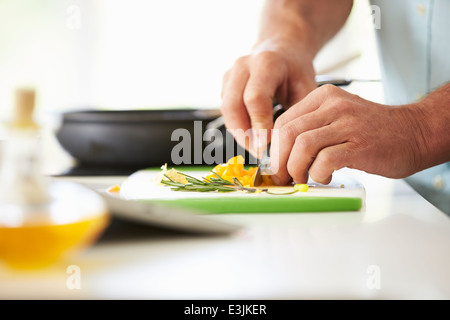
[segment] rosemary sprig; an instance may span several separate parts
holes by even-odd
[[[233,183],[221,177],[213,171],[214,177],[210,177],[208,178],[204,177],[201,179],[196,178],[184,173],[176,171],[186,178],[187,183],[183,183],[175,181],[167,175],[164,174],[165,179],[161,179],[161,183],[167,186],[170,186],[173,191],[203,192],[228,192],[243,191],[251,193],[264,192],[274,195],[287,195],[299,192],[304,192],[304,190],[295,186],[293,191],[283,192],[272,192],[265,188],[254,188],[244,187],[237,177],[233,177]]]
[[[184,173],[178,172],[186,178],[187,183],[183,183],[175,181],[165,174],[163,176],[167,179],[162,179],[161,183],[165,185],[170,186],[173,191],[183,191],[208,192],[213,191],[222,192],[245,191],[250,193],[254,193],[259,190],[263,191],[267,191],[267,189],[260,189],[244,187],[237,178],[233,179],[234,183],[224,179],[215,173],[212,173],[217,177],[203,178],[201,180],[191,176]]]

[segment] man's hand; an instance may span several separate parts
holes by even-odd
[[[222,91],[222,111],[226,127],[235,138],[238,143],[258,157],[261,149],[265,149],[270,136],[270,130],[273,126],[273,118],[272,109],[274,100],[287,108],[301,99],[317,86],[315,80],[315,72],[313,68],[313,60],[315,56],[325,43],[335,35],[345,22],[351,10],[353,4],[353,0],[283,0],[267,0],[263,12],[259,37],[253,50],[250,55],[239,58],[234,65],[224,76]]]
[[[417,104],[402,106],[388,106],[370,102],[331,85],[326,85],[315,90],[279,117],[275,123],[271,149],[271,168],[275,173],[273,179],[276,184],[286,184],[291,178],[297,183],[307,183],[308,175],[316,182],[326,184],[330,182],[334,171],[346,167],[362,170],[371,173],[393,178],[403,178],[424,168],[424,158],[428,151],[427,139],[432,133],[428,125],[430,121]]]
[[[222,91],[222,112],[227,128],[233,135],[239,144],[254,154],[258,154],[258,150],[264,149],[270,137],[269,133],[273,126],[273,104],[274,100],[287,107],[299,101],[311,91],[317,87],[311,56],[293,48],[277,46],[274,50],[269,43],[264,43],[250,55],[242,57],[236,61],[233,67],[224,75]],[[249,137],[249,129],[252,129],[250,137],[252,141],[246,141],[245,136]]]

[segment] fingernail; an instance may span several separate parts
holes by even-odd
[[[266,135],[261,133],[259,129],[254,129],[253,132],[253,148],[258,158],[262,158],[266,150],[267,146],[267,139]]]

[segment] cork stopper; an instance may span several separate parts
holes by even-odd
[[[39,127],[35,122],[33,118],[35,106],[35,92],[33,89],[25,88],[20,88],[16,90],[15,97],[15,103],[14,116],[13,120],[11,124],[13,127],[25,129],[35,129]]]

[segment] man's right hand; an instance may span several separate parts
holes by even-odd
[[[295,45],[295,41],[291,41],[284,44],[276,43],[266,40],[255,48],[251,54],[237,59],[232,68],[228,70],[224,76],[222,90],[222,104],[221,108],[227,129],[234,137],[237,143],[259,158],[260,151],[264,151],[270,138],[270,131],[273,127],[273,105],[274,101],[288,108],[300,100],[317,87],[313,65],[313,56]]]

